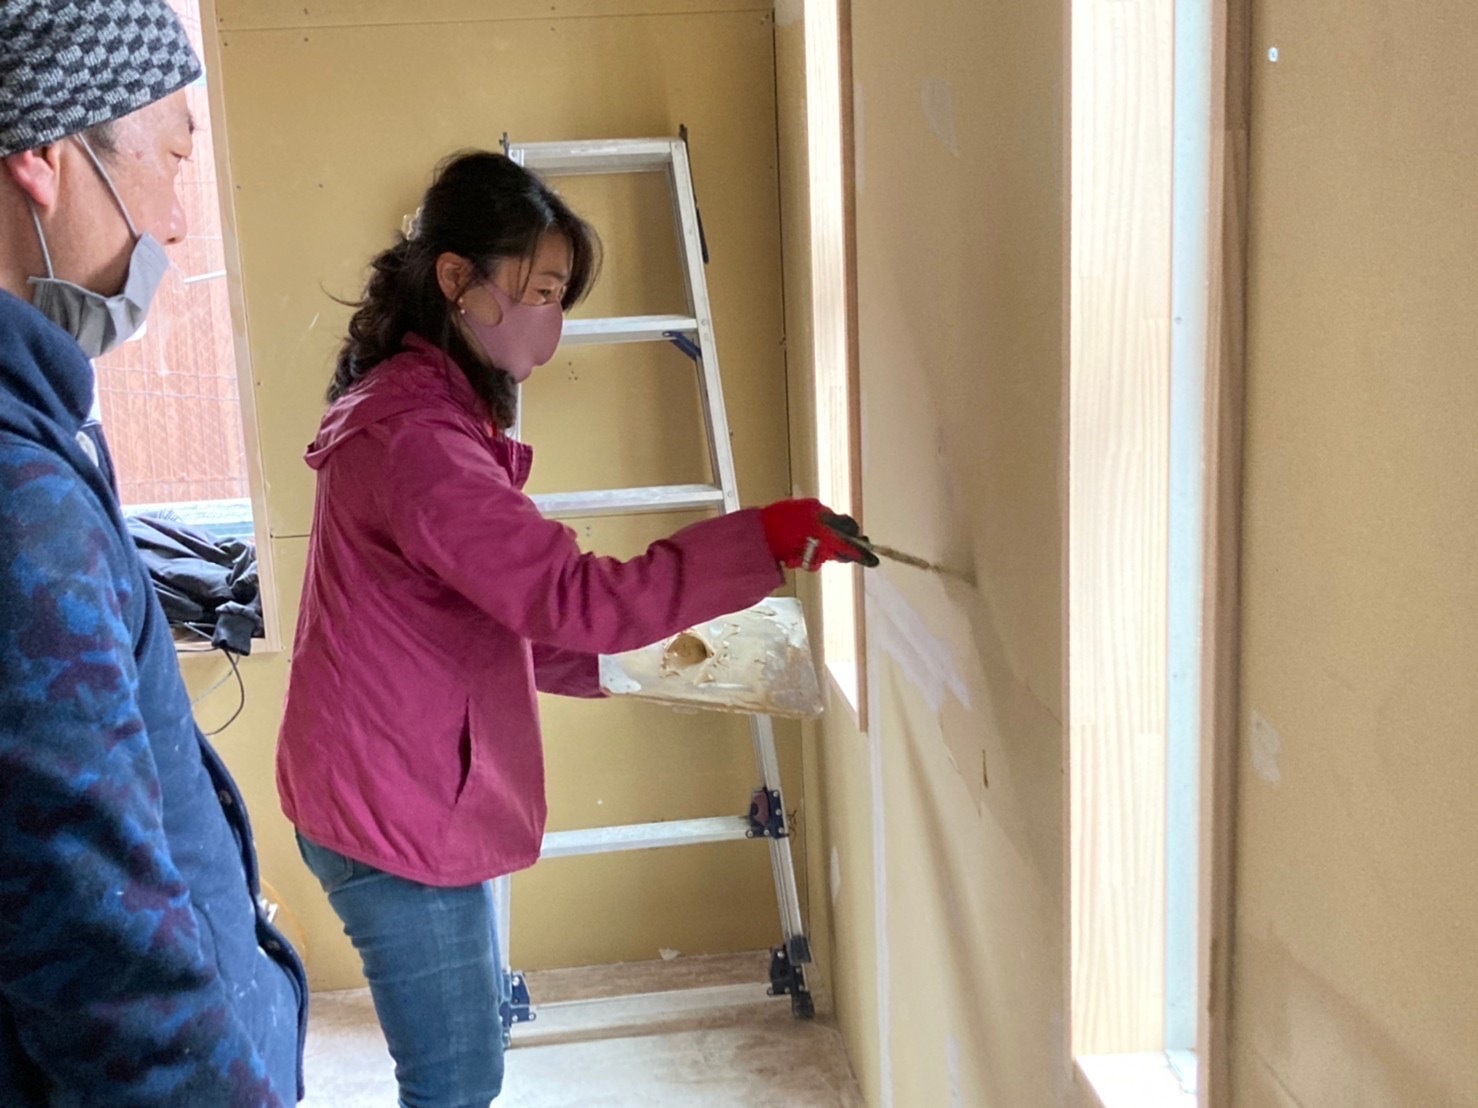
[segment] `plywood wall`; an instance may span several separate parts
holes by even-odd
[[[1248,1107],[1478,1105],[1478,827],[1472,793],[1478,774],[1478,355],[1478,111],[1472,67],[1478,52],[1478,9],[1468,0],[1349,5],[1330,0],[1257,0],[1254,17],[1244,589],[1243,703],[1233,988],[1235,1104]]]
[[[579,0],[558,5],[453,0],[432,4],[216,0],[215,13],[249,334],[283,616],[291,629],[311,518],[313,478],[300,459],[323,410],[322,392],[347,312],[330,298],[357,293],[368,257],[390,243],[442,155],[464,146],[494,147],[504,130],[523,140],[668,135],[689,124],[698,192],[714,261],[709,272],[742,492],[749,504],[782,496],[788,488],[772,12],[761,0]],[[659,947],[688,952],[757,949],[779,940],[767,852],[748,843],[716,846],[546,863],[515,881],[514,961],[525,968],[657,957]],[[743,812],[756,777],[746,728],[741,721],[625,704],[577,704],[549,699],[544,705],[552,828]],[[688,362],[665,347],[563,353],[526,391],[526,433],[537,449],[535,491],[704,479],[697,398]],[[247,713],[219,741],[252,807],[264,871],[304,924],[314,986],[342,987],[358,981],[357,962],[317,886],[298,860],[272,784],[272,758],[290,657],[279,655],[249,661]],[[668,207],[659,182],[571,183],[566,193],[600,228],[609,250],[606,276],[587,310],[593,313],[674,311],[682,305]],[[686,520],[648,517],[585,525],[581,536],[593,550],[628,555]],[[781,728],[789,806],[804,809],[798,729]],[[201,704],[202,722],[218,724],[232,705],[225,689]],[[191,681],[202,689],[219,675],[211,663],[189,664]]]
[[[1061,6],[987,1],[909,5],[853,0],[863,503],[874,538],[975,572],[976,589],[891,565],[867,575],[870,733],[860,735],[838,698],[821,725],[819,775],[825,795],[825,838],[812,885],[827,889],[838,1016],[871,1104],[1047,1106],[1068,1096],[1063,894],[1062,509],[1061,427],[1065,365],[1065,28]],[[781,77],[803,61],[800,3],[781,6]],[[782,149],[799,158],[804,115],[782,96]],[[801,223],[804,176],[785,169],[787,233]],[[803,397],[808,366],[791,332],[791,386]],[[813,454],[796,405],[797,481]],[[801,259],[786,244],[791,275]]]

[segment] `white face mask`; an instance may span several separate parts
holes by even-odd
[[[107,172],[83,136],[76,137],[115,200],[135,242],[122,292],[107,297],[56,277],[38,215],[33,205],[31,210],[47,271],[47,277],[31,277],[33,306],[74,337],[89,359],[109,352],[140,329],[170,263],[162,245],[148,233],[140,235]]]

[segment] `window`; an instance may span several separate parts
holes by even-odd
[[[193,157],[183,165],[178,188],[189,226],[186,240],[169,250],[172,265],[161,286],[143,330],[96,362],[97,390],[94,415],[102,422],[114,463],[125,515],[165,515],[220,536],[256,540],[268,648],[277,643],[270,574],[270,551],[261,512],[253,510],[254,494],[263,484],[247,447],[252,395],[242,340],[234,323],[228,274],[234,268],[234,245],[227,236],[218,178],[215,131],[206,79],[185,90],[196,127]],[[198,0],[171,0],[198,54],[205,57]]]
[[[130,512],[168,508],[190,524],[202,524],[239,534],[251,534],[250,498],[210,118],[205,84],[203,80],[186,91],[197,126],[194,156],[182,166],[180,192],[190,227],[186,241],[169,251],[173,262],[142,332],[97,361],[98,403],[119,478],[121,500]],[[198,52],[201,48],[197,0],[172,0]]]
[[[841,0],[805,0],[805,30],[814,374],[818,497],[842,513],[860,514],[855,476],[859,444],[856,411],[856,363],[853,339],[853,278],[851,266],[850,129],[846,125],[850,76],[844,68]],[[860,592],[861,574],[855,566],[827,565],[820,572],[824,659],[834,682],[860,717],[862,712]]]
[[[1211,630],[1203,622],[1211,581],[1203,538],[1216,511],[1206,486],[1217,433],[1208,427],[1210,246],[1213,35],[1211,0],[1075,0],[1072,9],[1072,162],[1069,593],[1072,1047],[1081,1072],[1104,1105],[1195,1105],[1204,1083],[1197,1053],[1206,1006],[1208,869],[1205,696],[1213,676],[1202,672]]]

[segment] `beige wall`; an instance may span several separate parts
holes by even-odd
[[[1478,1104],[1477,826],[1469,793],[1478,769],[1477,631],[1478,375],[1478,209],[1472,202],[1478,135],[1470,63],[1478,42],[1478,9],[1454,0],[1403,10],[1262,0],[1256,5],[1244,577],[1243,741],[1237,839],[1233,1102],[1237,1106]],[[1030,1105],[1062,1102],[1060,793],[1055,694],[1062,617],[1053,604],[1061,553],[1055,528],[1060,292],[1061,35],[1053,17],[944,4],[895,16],[874,0],[855,0],[860,113],[859,221],[867,524],[872,535],[934,556],[969,554],[985,586],[970,598],[898,569],[884,575],[945,644],[974,708],[946,697],[937,712],[889,655],[875,597],[868,630],[885,646],[873,683],[886,800],[885,992],[879,992],[868,741],[836,711],[823,722],[820,767],[827,808],[822,856],[836,850],[832,929],[839,1016],[872,1103]],[[809,471],[806,365],[791,330],[797,480]],[[787,105],[785,74],[800,64],[802,31],[781,29],[781,137],[804,126],[803,108]],[[805,208],[803,174],[781,173],[789,212]],[[788,243],[794,321],[807,303]],[[981,790],[969,771],[983,747],[991,785]],[[951,99],[958,155],[948,149]]]
[[[1470,794],[1478,769],[1477,631],[1478,377],[1478,209],[1472,202],[1478,134],[1471,79],[1478,10],[1458,0],[1406,8],[1256,3],[1244,575],[1243,721],[1237,839],[1233,1103],[1239,1106],[1478,1104],[1477,826]],[[868,740],[835,711],[821,724],[826,854],[835,849],[832,926],[839,1015],[871,1103],[1018,1105],[1063,1103],[1061,824],[1057,490],[1061,297],[1062,27],[1046,10],[942,4],[894,15],[878,0],[855,0],[859,122],[859,217],[866,521],[871,534],[927,555],[970,559],[984,585],[971,597],[895,568],[872,578],[873,712],[886,799],[882,975],[878,971]],[[904,603],[924,617],[937,673],[958,673],[971,705],[920,691],[928,674],[879,614]],[[791,333],[797,479],[808,465],[804,373]],[[781,32],[781,74],[797,64],[801,31]],[[804,123],[781,84],[782,136]],[[806,202],[797,175],[782,173],[789,211]],[[991,770],[988,790],[974,776],[982,751]]]
[[[1064,365],[1064,31],[1060,6],[998,2],[909,5],[853,0],[858,129],[858,257],[863,450],[862,498],[868,532],[876,539],[975,571],[978,590],[891,565],[868,574],[871,737],[861,735],[838,700],[822,722],[819,769],[825,797],[825,837],[812,887],[830,891],[837,1012],[870,1104],[1046,1106],[1067,1095],[1064,995],[1060,429]],[[782,156],[791,319],[805,313],[801,284],[804,176],[791,168],[804,154],[804,111],[789,95],[804,76],[799,4],[782,4],[780,40]],[[789,331],[797,482],[813,483],[814,433],[806,422],[808,363],[795,325]],[[883,856],[875,870],[874,829],[882,819]]]
[[[1251,247],[1244,573],[1243,717],[1234,957],[1235,1101],[1240,1107],[1478,1105],[1478,825],[1472,796],[1478,773],[1478,319],[1478,126],[1473,67],[1478,51],[1478,9],[1468,0],[1352,5],[1329,0],[1260,0],[1254,6]]]
[[[312,479],[300,456],[321,415],[330,359],[347,314],[329,295],[355,295],[369,256],[389,243],[442,155],[463,146],[494,147],[504,130],[521,140],[668,135],[689,124],[697,187],[714,260],[709,272],[742,492],[750,504],[776,498],[788,489],[772,15],[764,0],[584,0],[558,5],[453,1],[437,4],[217,0],[215,12],[251,355],[283,616],[291,630],[311,519]],[[752,843],[545,863],[515,880],[514,962],[524,969],[656,957],[660,947],[690,953],[761,948],[779,940],[767,851]],[[626,704],[544,703],[552,829],[742,812],[756,777],[746,726],[738,720]],[[626,348],[561,354],[526,391],[526,434],[539,451],[535,491],[704,479],[697,396],[689,363],[668,348]],[[272,758],[289,658],[278,654],[247,661],[248,711],[218,742],[248,796],[265,873],[303,924],[313,983],[321,989],[357,983],[357,963],[316,884],[299,862],[272,785]],[[598,225],[608,247],[607,275],[587,311],[602,314],[679,310],[682,302],[665,189],[656,179],[570,182],[565,192]],[[600,551],[628,555],[685,520],[648,517],[581,525],[583,540]],[[787,726],[780,733],[789,804],[805,817],[800,732]],[[201,705],[202,723],[217,724],[235,699],[223,689]],[[219,677],[218,663],[188,663],[197,690]]]

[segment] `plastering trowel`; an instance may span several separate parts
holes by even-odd
[[[868,536],[861,534],[859,525],[849,516],[824,514],[820,522],[845,538],[847,542],[863,551],[868,556],[860,559],[860,564],[870,568],[879,565],[879,558],[885,558],[894,562],[959,580],[973,586],[975,582],[973,574],[953,568],[944,566],[871,540]]]

